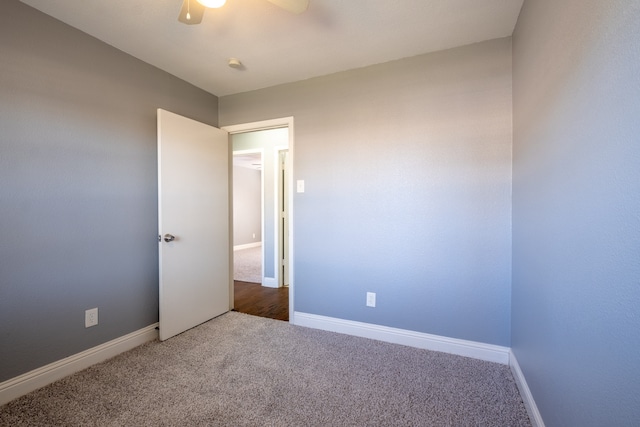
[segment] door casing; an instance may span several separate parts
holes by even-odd
[[[294,144],[294,117],[285,117],[276,119],[239,124],[234,125],[222,126],[221,129],[225,130],[231,135],[235,134],[279,128],[288,128],[288,161],[289,169],[286,182],[288,198],[287,214],[289,219],[287,234],[288,234],[287,255],[288,262],[287,269],[289,280],[289,322],[295,324],[294,298],[295,294],[294,255],[294,227],[293,212],[294,208],[293,195],[294,157],[295,153]],[[233,307],[233,281],[231,281],[231,299],[230,303]],[[230,272],[233,272],[233,252],[231,252]],[[230,179],[230,203],[232,203],[232,182]],[[233,207],[230,208],[230,219],[233,215]]]

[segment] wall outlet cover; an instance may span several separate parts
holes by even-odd
[[[98,308],[93,308],[85,311],[85,328],[96,326],[98,323]]]

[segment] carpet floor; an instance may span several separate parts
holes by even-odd
[[[262,283],[262,249],[261,246],[234,251],[234,280],[255,283]]]
[[[285,322],[230,312],[164,342],[153,341],[17,399],[0,408],[0,425],[5,426],[451,426],[531,426],[513,378],[507,366],[483,361],[291,325]]]

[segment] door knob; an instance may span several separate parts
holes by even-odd
[[[175,236],[172,235],[167,233],[167,234],[164,235],[164,241],[166,242],[170,242],[175,240]]]

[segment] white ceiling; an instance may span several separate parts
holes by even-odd
[[[300,15],[291,14],[264,0],[230,0],[220,9],[207,9],[201,24],[189,26],[176,21],[183,0],[20,0],[115,47],[218,96],[233,94],[295,81],[511,35],[524,0],[310,0],[309,10]],[[227,64],[229,57],[237,57],[244,65],[243,69],[231,69]]]

